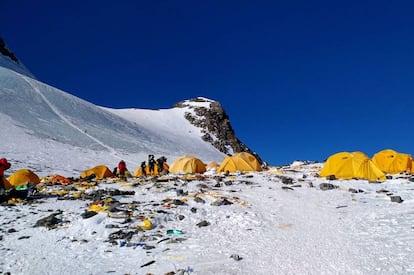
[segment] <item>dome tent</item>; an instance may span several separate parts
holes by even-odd
[[[34,172],[29,169],[22,169],[18,170],[8,177],[6,184],[5,189],[11,189],[16,187],[20,185],[25,185],[29,183],[35,184],[39,184],[40,183],[40,179]]]
[[[356,152],[352,153],[348,152],[340,152],[330,156],[324,164],[319,174],[322,177],[334,176],[339,179],[352,179],[354,178],[370,180],[386,180],[384,173],[375,165],[371,159],[361,152]]]
[[[94,167],[83,171],[80,177],[83,178],[85,178],[91,176],[93,173],[96,177],[96,179],[101,179],[109,177],[115,177],[114,175],[108,167],[104,165],[99,165]]]
[[[241,152],[243,153],[238,153],[232,156],[229,156],[225,157],[221,164],[217,169],[216,171],[219,172],[225,172],[230,171],[228,172],[245,171],[262,171],[262,168],[259,163],[257,159],[251,154],[246,152]]]
[[[172,173],[183,173],[187,174],[202,173],[206,172],[206,165],[199,159],[191,155],[183,155],[173,162],[170,167],[169,171]]]
[[[389,149],[385,149],[376,153],[371,160],[385,173],[392,174],[398,174],[404,172],[411,172],[412,168],[412,156],[409,154],[399,153],[393,150]]]

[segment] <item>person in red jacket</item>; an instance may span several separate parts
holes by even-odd
[[[5,188],[5,184],[4,171],[10,168],[11,166],[11,165],[7,160],[6,158],[1,158],[0,161],[0,188]]]
[[[124,160],[122,160],[118,163],[118,167],[117,172],[120,178],[124,179],[126,178],[125,173],[127,169],[126,164]]]

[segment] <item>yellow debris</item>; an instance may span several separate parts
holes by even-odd
[[[19,198],[10,198],[8,201],[9,204],[17,203],[21,203],[23,200]]]
[[[142,221],[142,225],[138,226],[138,228],[145,230],[151,230],[153,226],[152,225],[151,221],[147,219]]]
[[[101,212],[105,211],[109,208],[108,206],[96,204],[91,204],[93,205],[89,206],[88,211]]]

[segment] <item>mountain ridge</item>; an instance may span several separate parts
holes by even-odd
[[[57,171],[67,171],[67,167],[73,165],[70,170],[76,173],[84,168],[64,159],[64,152],[68,150],[78,151],[79,158],[90,158],[90,165],[102,163],[111,166],[121,159],[127,160],[133,167],[145,160],[148,154],[167,156],[171,161],[184,154],[193,154],[206,162],[213,161],[221,161],[224,156],[243,151],[255,153],[236,138],[228,117],[217,101],[199,97],[178,103],[169,109],[154,110],[132,109],[114,109],[98,106],[33,78],[31,73],[10,57],[0,53],[2,60],[0,64],[0,95],[3,99],[0,103],[0,123],[9,131],[0,131],[0,138],[5,142],[0,153],[18,163],[14,168],[22,168],[29,167],[36,171],[45,170],[39,160],[41,156],[52,163],[60,163]],[[59,147],[59,143],[62,147],[62,153],[57,156],[48,151],[48,146]],[[29,143],[36,144],[35,148],[30,148]],[[53,164],[47,170],[52,170]]]

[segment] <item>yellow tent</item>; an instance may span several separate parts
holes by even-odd
[[[339,179],[352,179],[354,178],[370,180],[387,180],[384,174],[363,152],[356,152],[352,153],[348,152],[340,152],[332,155],[328,158],[320,172],[320,177],[325,177],[333,175]]]
[[[95,174],[96,178],[97,179],[101,179],[109,177],[114,177],[113,173],[111,171],[107,166],[103,165],[99,165],[94,167],[83,171],[80,177],[83,178],[85,178],[92,175],[93,174]]]
[[[9,177],[5,183],[5,189],[9,189],[14,188],[20,185],[24,185],[29,183],[38,184],[40,183],[40,179],[35,173],[28,169],[21,169],[19,170],[18,170]]]
[[[159,175],[158,169],[158,165],[156,164],[155,163],[153,173],[150,173],[149,168],[148,166],[145,167],[145,171],[147,176],[153,175],[151,176]],[[142,169],[143,168],[140,167],[136,168],[133,174],[134,177],[139,177],[143,176]],[[163,164],[163,171],[169,171],[169,166],[165,161]]]
[[[368,155],[367,155],[364,153],[360,151],[356,151],[352,152],[353,155],[358,157],[365,158],[369,158]]]
[[[172,173],[184,173],[189,174],[200,173],[204,173],[206,170],[206,165],[199,159],[193,156],[189,155],[183,155],[173,162],[170,167],[169,171]]]
[[[393,150],[389,149],[384,150],[380,151],[375,154],[372,159],[375,164],[385,173],[394,174],[405,172],[411,172],[412,166],[412,156],[409,154],[399,153]]]
[[[221,165],[217,168],[216,172],[223,172],[230,171],[228,172],[245,171],[262,171],[262,168],[259,163],[257,159],[251,154],[246,152],[241,152],[243,153],[238,153],[232,156],[228,156],[222,161]]]

